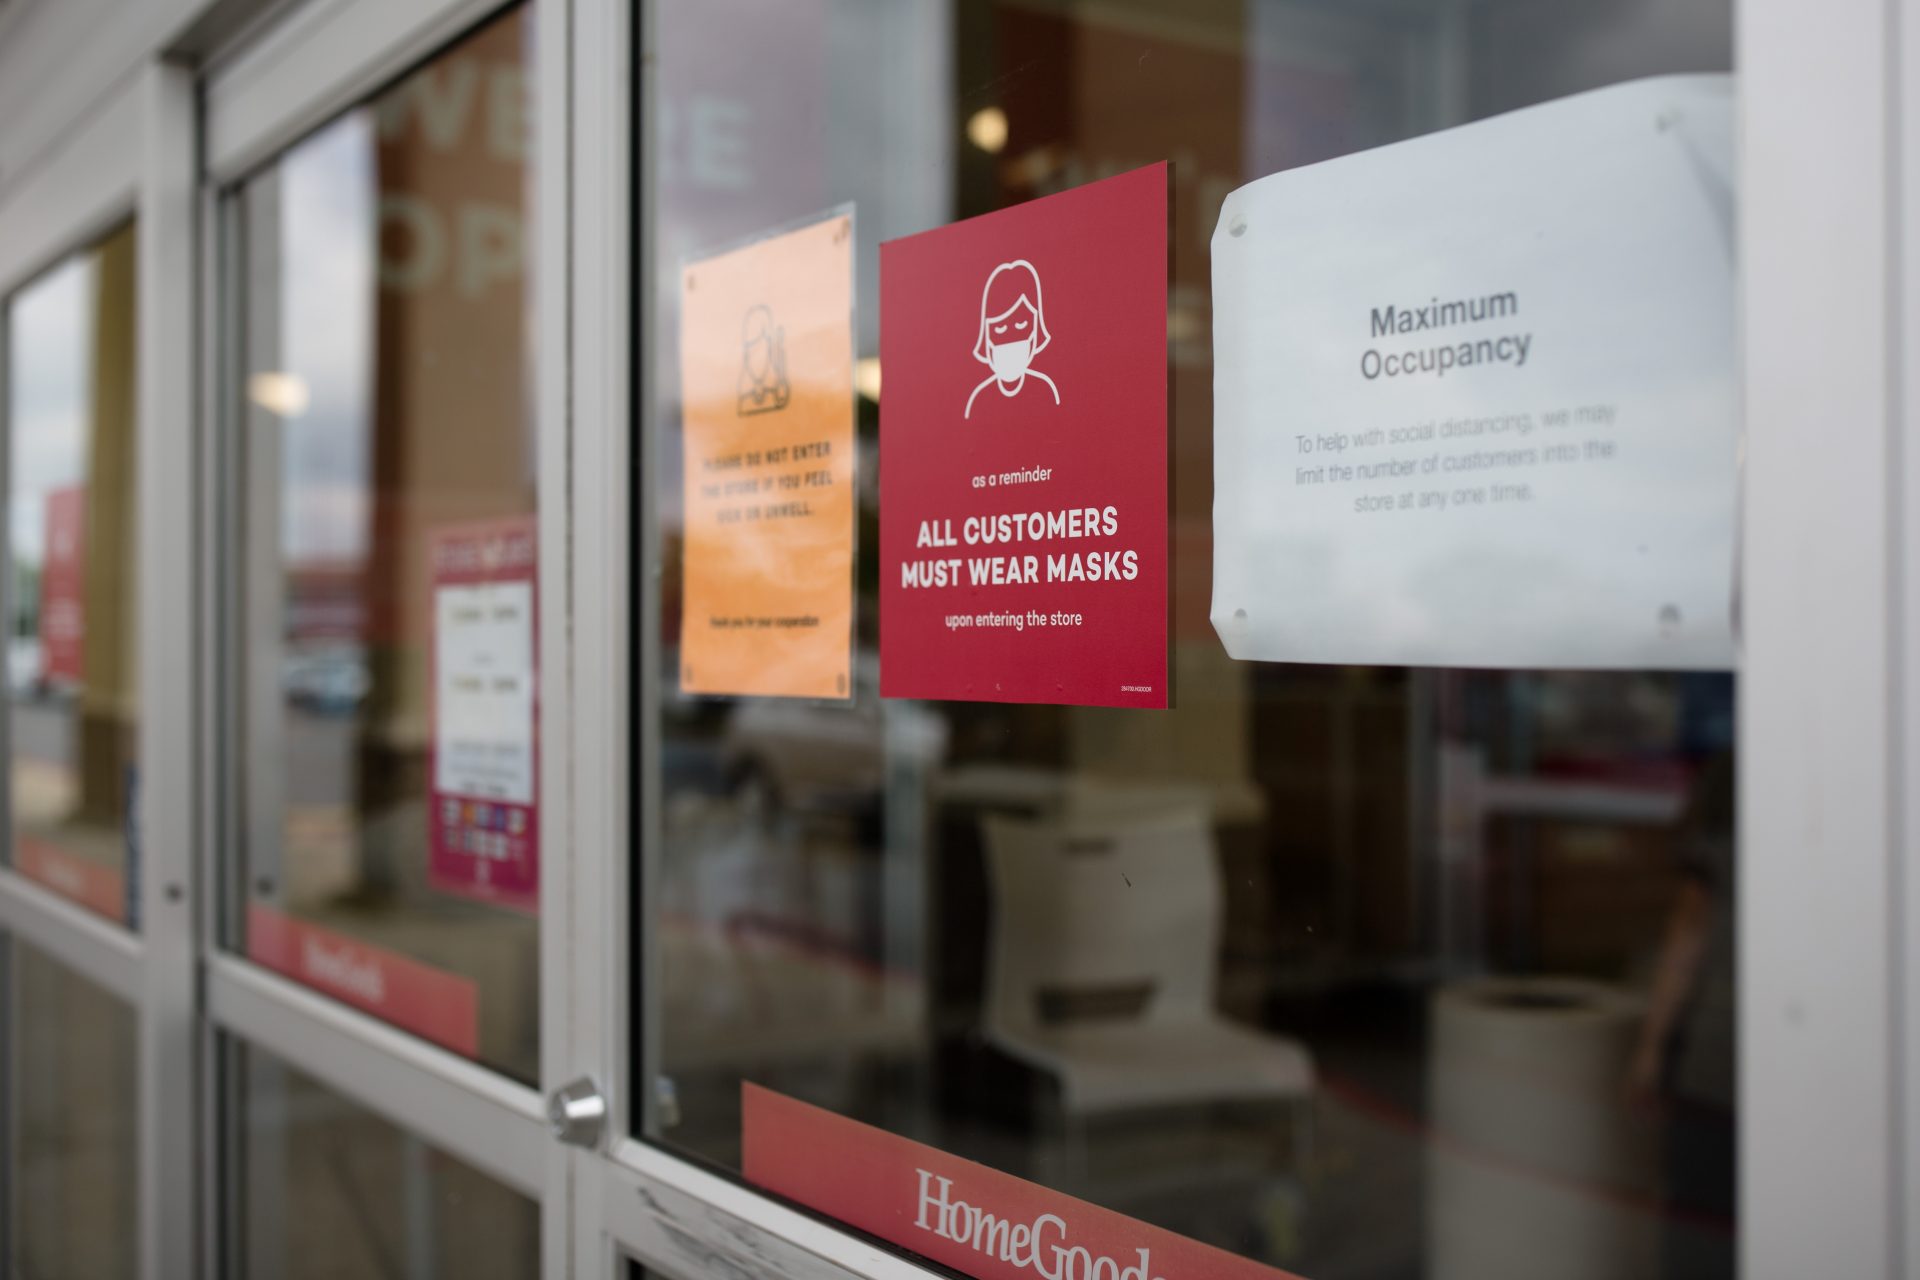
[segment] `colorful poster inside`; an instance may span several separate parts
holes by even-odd
[[[959,1272],[986,1280],[1192,1280],[1290,1280],[1287,1273],[1045,1187],[743,1081],[742,1090],[743,1173],[748,1182],[805,1205]]]
[[[881,246],[881,639],[883,695],[894,697],[1164,708],[1168,705],[1168,167],[1159,164]]]
[[[438,889],[531,912],[538,903],[537,740],[537,569],[535,520],[529,517],[441,528],[432,538],[433,599],[430,878]]]
[[[1262,179],[1229,195],[1213,238],[1215,384],[1213,624],[1232,657],[1260,661],[1534,668],[1724,668],[1734,664],[1737,444],[1732,81],[1724,75],[1630,82]]]
[[[686,693],[843,699],[851,696],[855,530],[855,412],[853,378],[853,212],[843,208],[818,221],[683,266],[681,281],[681,367],[684,425],[684,536],[680,682]]]

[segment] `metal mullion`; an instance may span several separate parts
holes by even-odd
[[[1899,377],[1892,387],[1893,456],[1889,476],[1894,493],[1893,659],[1897,717],[1889,783],[1900,800],[1894,816],[1895,879],[1896,907],[1893,1008],[1897,1120],[1902,1124],[1892,1190],[1893,1204],[1911,1206],[1920,1194],[1920,860],[1914,851],[1920,835],[1920,679],[1913,657],[1920,632],[1920,433],[1914,429],[1913,412],[1920,403],[1920,250],[1909,230],[1920,207],[1920,2],[1902,0],[1890,7],[1894,137],[1889,159],[1895,182],[1890,198],[1896,297],[1891,311],[1895,330],[1893,356]],[[1920,1212],[1898,1214],[1902,1237],[1894,1242],[1895,1258],[1909,1280],[1920,1280]]]
[[[140,921],[144,944],[139,987],[139,1250],[143,1275],[156,1278],[200,1274],[198,1127],[197,914],[195,893],[197,763],[195,652],[198,626],[194,520],[198,447],[195,350],[197,125],[194,79],[186,68],[155,61],[142,73],[143,167],[138,235],[138,411],[136,417],[137,618],[141,688],[138,804]]]
[[[1742,0],[1738,10],[1740,241],[1745,443],[1738,805],[1740,1254],[1754,1275],[1900,1275],[1899,1091],[1894,1005],[1899,918],[1899,802],[1889,760],[1898,759],[1897,547],[1898,509],[1908,499],[1889,478],[1898,456],[1894,146],[1899,98],[1890,73],[1896,6],[1865,0],[1808,8],[1788,0]]]
[[[17,993],[16,988],[17,944],[0,920],[0,1266],[9,1277],[20,1272],[19,1233],[13,1221],[17,1199],[18,1072],[15,1063]],[[11,394],[9,384],[12,349],[10,333],[11,308],[0,295],[0,530],[10,529]],[[0,619],[11,629],[14,580],[10,537],[6,539],[8,554],[0,558]],[[8,786],[0,787],[0,864],[10,863],[12,855],[10,777]],[[11,698],[0,706],[0,761],[11,762]]]
[[[359,1105],[530,1198],[542,1199],[547,1179],[548,1132],[539,1092],[243,960],[219,955],[207,965],[207,1015],[220,1030],[267,1051]]]
[[[46,889],[10,869],[0,868],[0,928],[135,1007],[140,1003],[144,985],[145,948],[140,936]]]
[[[21,1274],[20,1235],[14,1222],[18,1186],[15,1164],[19,1118],[18,1072],[14,1055],[15,1041],[14,1012],[18,1007],[16,979],[18,947],[12,936],[0,928],[0,1273],[10,1276]]]
[[[569,1076],[592,1075],[609,1101],[607,1127],[612,1140],[626,1133],[632,1113],[627,1066],[628,794],[628,501],[630,330],[628,275],[632,225],[628,216],[630,5],[619,0],[573,0],[569,76],[571,145],[567,306],[570,470],[570,562],[563,568],[569,588],[571,662],[570,769],[573,831],[563,889],[569,904],[571,1021],[568,1033]],[[574,1152],[573,1275],[611,1275],[617,1261],[602,1216],[598,1152]]]
[[[622,115],[637,135],[626,140],[625,155],[635,171],[627,185],[636,206],[628,212],[637,261],[623,264],[622,278],[633,282],[638,295],[626,309],[634,330],[626,336],[638,370],[628,380],[623,435],[631,437],[630,489],[621,529],[641,563],[625,565],[626,590],[637,595],[625,615],[636,620],[638,633],[623,657],[623,707],[638,709],[637,732],[628,732],[622,774],[637,802],[625,833],[626,865],[638,891],[623,894],[622,911],[632,910],[621,931],[630,953],[621,975],[640,981],[639,992],[620,988],[628,1018],[625,1048],[638,1059],[628,1064],[627,1082],[640,1081],[639,1108],[626,1110],[620,1136],[653,1130],[659,1103],[660,1060],[659,977],[648,912],[657,900],[658,871],[662,851],[661,754],[661,540],[654,468],[658,427],[649,391],[657,384],[652,320],[658,313],[657,236],[661,161],[647,134],[660,104],[659,4],[648,4],[638,14],[639,28],[620,43],[631,52],[633,107]]]
[[[534,183],[535,418],[538,549],[538,701],[540,865],[539,945],[540,1056],[543,1087],[551,1091],[582,1073],[572,1039],[575,1018],[573,980],[579,968],[571,878],[576,862],[572,804],[573,772],[571,650],[571,539],[569,279],[572,90],[571,0],[533,0],[536,33]],[[573,1149],[550,1141],[544,1151],[547,1191],[542,1203],[542,1273],[553,1280],[573,1275]]]
[[[242,782],[233,745],[240,742],[237,701],[222,674],[231,669],[238,627],[233,576],[238,557],[237,484],[235,478],[240,322],[239,266],[243,249],[235,206],[210,184],[203,182],[200,197],[201,342],[199,372],[207,428],[199,460],[199,542],[195,558],[203,588],[196,605],[202,641],[196,652],[202,715],[196,747],[203,762],[195,795],[205,840],[200,841],[197,892],[201,925],[197,949],[201,969],[216,957],[233,924],[236,877],[225,874],[239,859],[238,799]],[[227,1112],[234,1055],[210,1019],[199,1023],[201,1169],[204,1194],[200,1215],[207,1275],[234,1275],[240,1262],[238,1123]]]

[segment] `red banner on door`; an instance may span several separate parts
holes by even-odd
[[[470,1058],[478,1054],[478,994],[475,982],[404,956],[297,919],[257,901],[247,910],[247,955],[256,963],[419,1036]]]
[[[1165,708],[1168,697],[1167,167],[1164,163],[881,246],[881,673],[885,696]]]
[[[126,884],[123,873],[118,869],[87,860],[31,835],[16,833],[14,868],[19,874],[100,915],[119,923],[127,921]]]
[[[85,487],[69,486],[46,491],[43,500],[44,557],[41,569],[39,600],[39,631],[42,679],[80,683],[84,678],[85,601]]]
[[[748,1083],[742,1083],[744,1176],[752,1183],[980,1280],[1293,1280],[1290,1274]]]

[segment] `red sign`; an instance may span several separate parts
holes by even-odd
[[[746,1180],[965,1274],[988,1280],[1289,1280],[1287,1273],[753,1085],[742,1083],[744,1170]]]
[[[537,744],[537,612],[535,520],[526,517],[440,529],[432,537],[431,735],[428,764],[431,781],[429,878],[438,889],[532,913],[538,903]]]
[[[1168,706],[1167,232],[1168,170],[1164,163],[881,246],[881,674],[885,696],[1158,708]]]
[[[84,907],[115,922],[125,923],[127,919],[126,886],[121,870],[83,859],[39,838],[16,831],[14,870],[23,876]]]
[[[44,556],[40,579],[39,628],[42,678],[80,683],[84,678],[85,489],[80,485],[48,490],[44,496]]]
[[[247,952],[253,962],[467,1057],[478,1056],[478,996],[476,983],[385,949],[303,922],[265,904],[251,903],[247,915]]]

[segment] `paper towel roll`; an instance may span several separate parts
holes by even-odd
[[[1657,1172],[1648,1126],[1632,1121],[1623,1104],[1623,1087],[1641,1015],[1639,1002],[1616,988],[1572,978],[1477,979],[1438,991],[1432,1004],[1429,1098],[1433,1129],[1427,1160],[1427,1233],[1431,1280],[1625,1280],[1654,1274],[1659,1226],[1651,1207]]]

